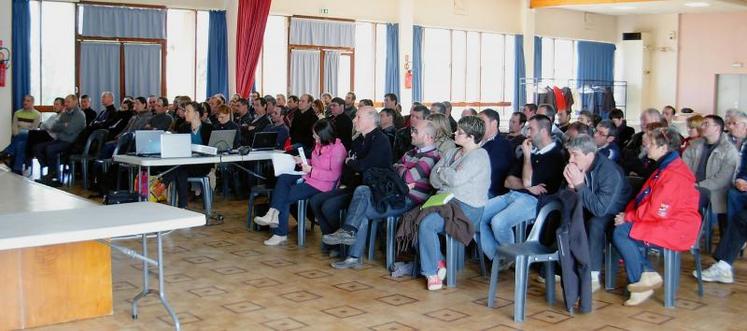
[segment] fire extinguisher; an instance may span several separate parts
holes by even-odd
[[[3,47],[3,43],[0,39],[0,87],[5,87],[6,83],[6,72],[9,66],[10,56],[10,49]]]
[[[405,75],[405,87],[406,89],[410,89],[412,88],[413,76],[412,71],[408,69]]]

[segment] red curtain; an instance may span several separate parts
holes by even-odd
[[[237,31],[236,83],[237,91],[242,97],[248,97],[251,91],[255,78],[255,71],[263,42],[263,38],[271,4],[271,0],[239,0]]]

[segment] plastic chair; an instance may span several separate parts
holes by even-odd
[[[298,247],[304,247],[305,243],[305,234],[306,214],[308,199],[298,200],[297,205],[297,243]],[[311,230],[313,230],[313,222],[311,222]]]
[[[265,195],[269,201],[270,199],[271,201],[273,188],[268,188],[265,184],[251,186],[252,187],[249,194],[248,205],[247,227],[251,230],[255,231],[259,230],[259,226],[254,223],[254,210],[255,206],[254,203],[256,198],[260,195]]]
[[[196,183],[202,185],[202,195],[204,212],[208,217],[212,216],[213,193],[210,185],[210,181],[208,175],[203,177],[190,177],[187,179],[188,183]],[[169,205],[176,206],[177,199],[176,194],[176,187],[173,182],[169,187]]]
[[[499,275],[499,269],[498,256],[515,259],[514,322],[524,322],[529,268],[532,263],[545,262],[545,275],[546,299],[549,304],[554,304],[555,298],[555,287],[554,266],[558,259],[558,251],[542,244],[539,240],[549,215],[554,212],[561,212],[562,206],[558,200],[547,203],[541,208],[528,238],[524,243],[499,246],[496,251],[496,256],[493,260],[488,297],[488,307],[495,308],[495,296]]]
[[[102,147],[108,134],[108,130],[104,129],[99,129],[92,132],[89,136],[84,146],[84,148],[81,154],[74,154],[69,157],[70,171],[68,186],[73,186],[76,170],[76,163],[81,163],[81,168],[83,180],[83,189],[88,190],[88,171],[90,163],[98,159]]]
[[[393,264],[395,257],[395,245],[396,241],[395,239],[397,223],[398,223],[399,217],[393,216],[385,218],[386,226],[386,266],[388,271]],[[371,224],[371,228],[369,232],[368,259],[370,261],[374,260],[375,252],[375,245],[378,233],[378,225],[383,220],[372,220]]]

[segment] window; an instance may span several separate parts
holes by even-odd
[[[75,3],[30,1],[31,15],[31,39],[30,52],[31,62],[30,67],[31,93],[35,98],[37,105],[52,105],[55,97],[62,97],[75,92]]]
[[[365,99],[369,99],[375,102],[383,103],[384,90],[385,86],[386,54],[386,24],[366,22],[356,22],[355,41],[354,76],[354,89],[356,94],[357,100]],[[341,85],[343,82],[342,77],[338,75]],[[344,97],[344,92],[339,95]]]
[[[263,39],[263,46],[255,73],[255,89],[263,95],[269,94],[274,96],[279,93],[286,94],[288,89],[288,68],[287,64],[288,58],[288,17],[272,15],[268,17]]]
[[[455,105],[451,113],[458,118],[462,108],[469,107],[479,108],[490,107],[500,110],[507,108],[500,103],[509,102],[513,99],[515,69],[514,36],[490,33],[430,28],[425,28],[423,38],[423,98],[426,103],[449,100]]]
[[[576,42],[572,40],[550,38],[542,37],[542,74],[543,78],[552,78],[558,86],[564,86],[568,84],[568,80],[576,78],[577,67],[576,60]]]
[[[423,68],[423,100],[435,101],[451,100],[451,31],[443,29],[425,29],[423,39],[423,55],[424,59]]]
[[[207,75],[207,43],[209,19],[209,13],[205,11],[170,9],[167,12],[167,43],[166,72],[167,96],[170,100],[177,96],[189,96],[195,100],[200,101],[205,100]]]

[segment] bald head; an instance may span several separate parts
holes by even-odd
[[[366,134],[378,127],[380,123],[380,119],[379,114],[376,109],[370,106],[365,106],[359,109],[354,120],[354,126],[356,130],[364,134]]]

